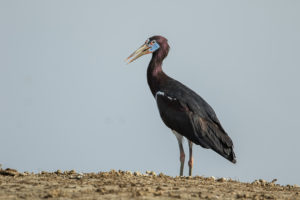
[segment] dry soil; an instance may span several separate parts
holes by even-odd
[[[223,178],[216,179],[213,177],[202,177],[198,176],[192,177],[172,177],[162,174],[157,174],[147,171],[144,175],[138,172],[120,171],[113,170],[109,172],[89,173],[76,173],[74,170],[62,172],[58,169],[56,172],[26,173],[21,173],[12,169],[0,170],[0,200],[25,199],[35,200],[38,199],[59,199],[63,200],[72,199],[83,199],[87,200],[98,199],[162,199],[166,200],[171,199],[300,199],[300,187],[296,185],[292,186],[291,185],[283,186],[276,184],[276,180],[269,182],[262,180],[257,180],[250,183],[245,183]]]

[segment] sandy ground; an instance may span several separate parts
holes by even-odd
[[[165,200],[170,199],[300,199],[300,187],[296,185],[292,186],[283,186],[276,184],[276,179],[271,182],[267,182],[263,180],[257,180],[252,183],[243,183],[236,181],[223,178],[216,179],[212,177],[207,178],[198,176],[192,177],[170,177],[163,174],[157,174],[147,171],[144,175],[138,172],[120,171],[113,170],[109,172],[89,173],[76,173],[74,170],[62,172],[59,170],[55,172],[42,172],[37,174],[29,173],[20,173],[12,169],[8,169],[4,170],[0,169],[0,200],[25,199],[33,200],[38,199],[83,199],[87,200],[98,199],[163,199]]]

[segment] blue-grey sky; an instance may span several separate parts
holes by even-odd
[[[300,137],[300,95],[299,91],[300,57],[300,1],[294,0],[278,1],[274,0],[234,1],[209,0],[205,1],[142,1],[138,0],[126,1],[31,1],[1,0],[0,5],[0,160],[4,167],[11,167],[22,171],[61,170],[73,169],[84,172],[118,169],[136,171],[152,170],[174,176],[179,174],[179,151],[176,138],[160,119],[154,99],[151,94],[146,81],[146,69],[151,57],[147,55],[128,65],[123,61],[150,36],[159,34],[168,38],[171,49],[163,67],[167,74],[187,85],[203,97],[215,110],[222,124],[234,142],[238,164],[234,165],[212,151],[194,145],[194,175],[229,177],[243,181],[252,181],[259,178],[270,180],[276,177],[281,184],[300,184],[300,149],[299,145]],[[188,149],[185,142],[186,154]],[[186,164],[185,175],[188,171]]]

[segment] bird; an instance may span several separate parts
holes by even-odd
[[[192,149],[194,144],[199,145],[204,148],[211,149],[231,162],[236,164],[236,157],[233,148],[233,144],[232,140],[228,135],[222,126],[215,112],[207,102],[195,92],[183,84],[167,75],[162,69],[163,60],[167,57],[170,47],[166,38],[158,34],[147,39],[144,44],[130,55],[126,60],[128,64],[140,57],[147,54],[152,54],[152,57],[147,69],[147,81],[152,94],[156,101],[160,116],[165,125],[172,130],[177,139],[180,153],[180,166],[179,175],[183,176],[185,158],[185,154],[183,146],[183,139],[186,138],[188,142],[189,150],[189,158],[188,162],[189,170],[189,176],[192,176],[193,163],[194,161]]]

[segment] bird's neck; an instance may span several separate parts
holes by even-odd
[[[162,67],[162,65],[163,59],[160,59],[160,57],[156,55],[158,54],[153,54],[152,58],[149,64],[147,71],[147,78],[148,84],[153,95],[154,97],[157,91],[159,91],[161,83],[167,78],[167,75],[163,72]]]

